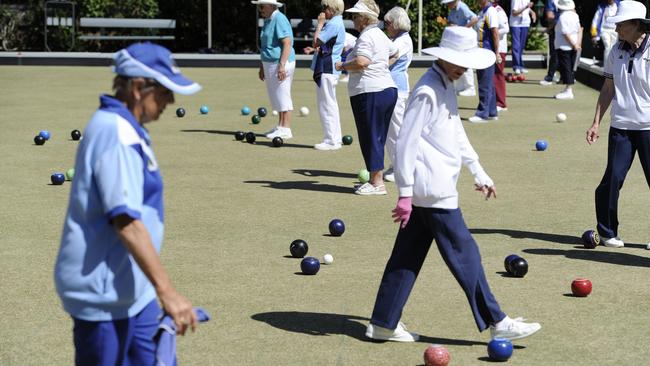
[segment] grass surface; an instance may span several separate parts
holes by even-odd
[[[231,133],[237,130],[265,132],[275,123],[270,115],[258,126],[238,113],[241,107],[269,106],[265,90],[254,69],[185,69],[187,74],[201,83],[205,90],[193,97],[180,96],[159,121],[148,125],[165,182],[166,234],[162,258],[176,287],[196,305],[206,307],[214,319],[178,342],[179,362],[186,365],[418,365],[428,343],[442,343],[450,350],[453,365],[480,365],[486,361],[488,333],[478,334],[464,296],[435,249],[429,255],[402,317],[410,329],[423,335],[420,344],[370,343],[362,339],[381,276],[398,228],[389,218],[398,190],[388,183],[388,197],[362,197],[351,194],[357,171],[363,167],[345,84],[338,87],[343,132],[355,136],[354,144],[334,152],[315,151],[312,147],[322,136],[309,70],[299,69],[293,85],[294,107],[309,106],[311,115],[293,118],[294,137],[281,149],[272,148],[263,137],[257,145],[235,142]],[[593,195],[606,163],[606,129],[599,143],[589,148],[583,138],[592,118],[597,92],[577,84],[574,101],[557,101],[551,98],[561,87],[539,87],[541,70],[533,70],[527,83],[508,84],[509,108],[496,123],[464,126],[488,173],[495,180],[499,198],[486,202],[472,190],[472,179],[465,170],[458,185],[465,218],[480,247],[491,288],[506,313],[542,323],[543,330],[530,339],[514,342],[518,346],[509,365],[643,365],[649,354],[645,341],[650,314],[646,309],[650,286],[646,283],[650,254],[643,249],[650,238],[647,226],[648,190],[638,163],[631,170],[620,198],[620,234],[629,244],[626,248],[586,250],[578,243],[581,233],[595,224]],[[51,276],[71,184],[49,186],[49,174],[73,167],[76,143],[69,139],[71,129],[82,129],[97,106],[97,94],[109,91],[112,77],[108,68],[26,67],[0,67],[0,162],[4,173],[0,185],[3,209],[0,214],[0,365],[71,365],[73,358],[71,320],[62,309]],[[299,260],[286,258],[290,241],[301,237],[310,243],[310,255],[334,254],[334,264],[322,267],[318,276],[298,276]],[[527,258],[531,270],[523,280],[502,276],[503,257],[514,252]],[[571,279],[582,276],[592,279],[595,292],[588,298],[569,297]],[[340,238],[325,236],[328,222],[335,216],[345,221],[348,231]],[[49,129],[53,138],[43,146],[33,146],[32,137],[42,129]],[[472,116],[477,98],[460,98],[462,117]],[[535,140],[543,138],[550,142],[547,152],[534,151]],[[174,116],[175,106],[184,106],[188,113],[182,120]],[[413,85],[425,69],[413,69],[410,76]],[[569,115],[566,123],[554,122],[558,111]],[[201,103],[211,106],[208,116],[197,113]]]

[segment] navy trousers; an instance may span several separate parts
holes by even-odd
[[[465,223],[459,208],[454,210],[414,207],[408,225],[398,233],[391,256],[386,266],[380,285],[370,323],[389,329],[395,329],[401,317],[402,312],[430,247],[434,238],[445,262],[465,293],[474,316],[477,327],[481,332],[491,324],[501,321],[505,316],[491,292],[485,276],[478,248]]]
[[[475,115],[485,119],[489,117],[494,117],[498,115],[497,110],[496,95],[496,91],[493,80],[496,65],[494,65],[482,70],[477,70],[477,74],[479,89],[479,103]]]
[[[397,99],[397,88],[388,88],[378,92],[363,93],[350,97],[351,105],[358,134],[360,148],[365,162],[366,168],[369,172],[379,171],[384,169],[384,149],[390,122]]]
[[[603,177],[595,192],[595,201],[597,221],[597,229],[600,235],[607,238],[618,237],[618,216],[617,214],[619,193],[637,151],[647,182],[650,188],[650,131],[630,130],[625,130],[610,128],[608,146],[608,157],[607,166]]]
[[[512,48],[511,46],[512,56],[513,70],[521,70],[524,68],[523,59],[523,52],[526,45],[529,27],[512,27],[510,28],[512,43]]]
[[[553,29],[550,29],[548,34],[549,40],[548,39],[549,54],[548,71],[546,76],[544,79],[549,82],[553,81],[554,75],[557,70],[557,54],[555,49],[554,44],[555,33]]]

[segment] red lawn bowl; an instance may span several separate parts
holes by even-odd
[[[513,75],[512,73],[508,73],[506,77],[506,80],[509,82],[513,82]]]
[[[424,354],[424,358],[425,366],[447,366],[450,361],[450,355],[447,349],[441,345],[431,345],[425,350]]]
[[[578,278],[573,281],[571,285],[571,289],[574,296],[579,297],[587,297],[592,291],[592,284],[590,280],[583,278]]]

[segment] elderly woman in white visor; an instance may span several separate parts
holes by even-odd
[[[588,130],[586,138],[589,144],[595,143],[599,136],[599,128],[602,119],[611,103],[611,125],[609,131],[607,165],[604,175],[595,192],[595,203],[597,222],[597,229],[605,246],[612,247],[624,247],[624,241],[619,237],[617,212],[619,193],[637,152],[648,184],[650,186],[650,83],[650,19],[644,19],[647,9],[642,3],[635,1],[621,1],[615,16],[609,20],[615,23],[619,40],[611,51],[604,67],[604,83],[600,92],[592,125]]]
[[[384,149],[390,121],[397,98],[397,89],[389,70],[389,59],[398,53],[397,49],[386,35],[377,26],[380,9],[373,0],[359,0],[353,7],[345,11],[353,14],[353,20],[355,28],[360,34],[352,51],[344,63],[337,63],[337,70],[347,70],[350,74],[348,89],[361,149],[366,168],[370,173],[370,181],[357,187],[355,193],[361,195],[387,195],[383,180],[384,156]]]
[[[492,338],[518,339],[529,336],[541,329],[539,323],[528,323],[508,317],[501,309],[490,289],[485,276],[478,248],[465,223],[458,205],[458,194],[456,186],[462,164],[473,173],[477,190],[489,197],[497,195],[494,184],[479,162],[478,157],[468,140],[460,119],[453,82],[461,77],[467,68],[483,69],[495,64],[495,55],[492,51],[477,48],[477,32],[465,27],[449,27],[444,30],[439,47],[422,50],[438,58],[415,86],[409,98],[402,127],[396,144],[395,176],[399,191],[399,198],[393,216],[401,226],[382,278],[371,319],[365,335],[371,339],[410,342],[418,340],[418,335],[407,331],[400,319],[406,302],[434,238],[444,260],[465,293],[479,331],[490,328]]]
[[[268,95],[273,109],[279,112],[279,124],[266,134],[267,138],[280,137],[284,139],[292,138],[291,123],[291,116],[293,108],[291,93],[291,86],[295,69],[295,52],[293,48],[293,36],[291,24],[284,14],[277,9],[284,5],[274,0],[256,0],[250,2],[257,5],[259,14],[265,20],[260,35],[260,52],[262,63],[259,69],[259,79],[265,82]]]

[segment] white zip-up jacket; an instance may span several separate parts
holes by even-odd
[[[431,207],[447,209],[458,209],[458,193],[456,187],[462,164],[469,168],[475,179],[475,184],[490,187],[495,185],[479,163],[479,158],[468,139],[459,116],[456,96],[453,83],[436,63],[423,75],[414,88],[408,100],[403,123],[396,144],[396,158],[394,169],[400,197],[412,197],[412,204],[419,207]]]

